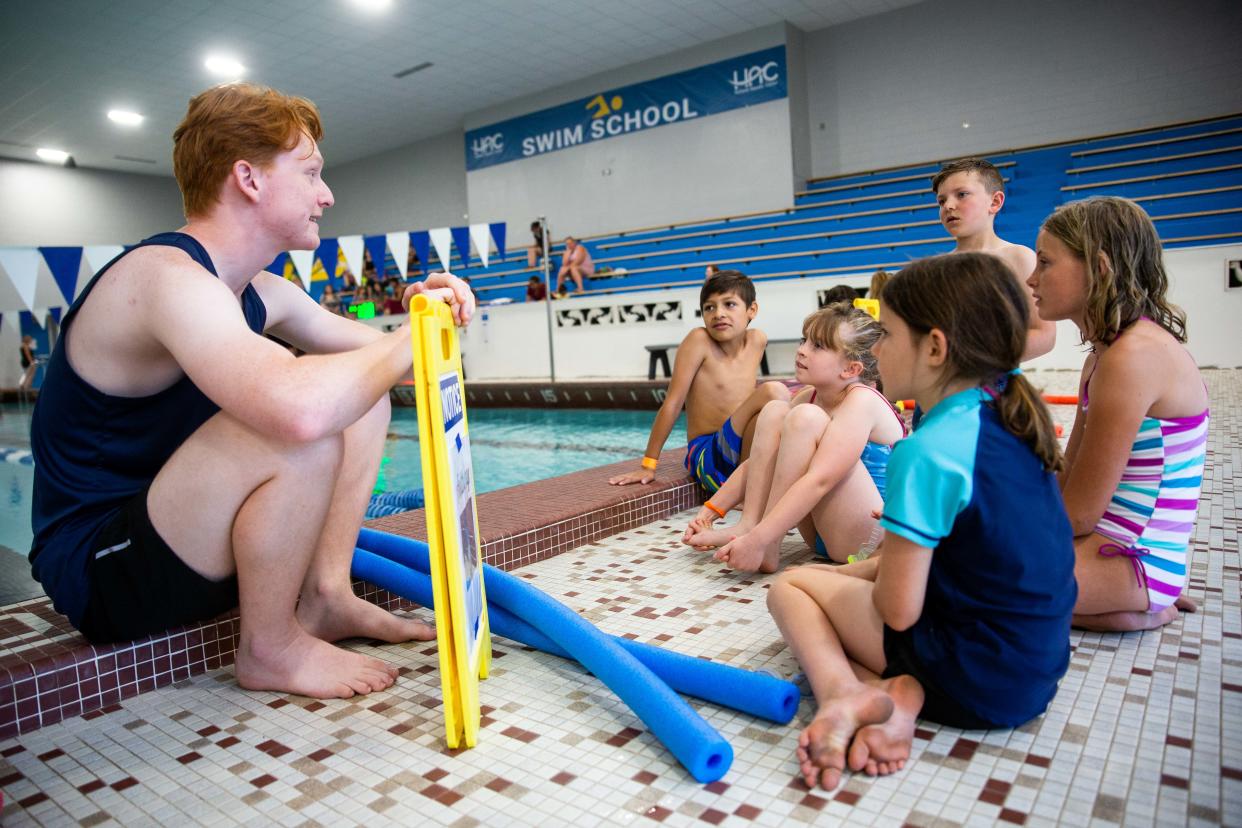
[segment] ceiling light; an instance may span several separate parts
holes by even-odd
[[[107,112],[107,117],[114,122],[126,126],[136,126],[141,124],[144,119],[143,115],[131,111],[116,109],[112,109]]]
[[[358,6],[365,11],[375,13],[379,13],[388,10],[391,5],[391,0],[353,0],[354,5]]]
[[[246,72],[246,68],[236,60],[230,57],[216,55],[212,55],[207,58],[205,62],[205,67],[211,72],[220,76],[232,78],[240,77]]]
[[[963,129],[969,129],[971,125],[969,122],[963,122],[961,125]]]
[[[50,163],[64,164],[69,160],[70,156],[68,152],[61,150],[46,148],[38,148],[35,153],[39,158]]]

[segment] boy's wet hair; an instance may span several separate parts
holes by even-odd
[[[1023,375],[1010,376],[1009,372],[1018,366],[1026,344],[1030,310],[1027,295],[1002,259],[986,253],[954,253],[917,260],[901,270],[883,288],[881,320],[887,312],[899,317],[919,340],[935,328],[944,334],[947,344],[946,370],[941,384],[961,378],[977,381],[994,399],[993,404],[1004,427],[1029,445],[1048,471],[1058,471],[1062,466],[1062,457],[1049,412],[1037,391]]]
[[[704,306],[711,296],[730,293],[737,295],[748,308],[756,301],[756,292],[752,281],[744,274],[736,270],[720,270],[706,280],[700,291],[700,309]]]
[[[984,185],[989,195],[999,192],[1004,192],[1004,183],[1003,178],[997,167],[985,159],[972,157],[946,163],[932,179],[931,189],[934,194],[938,194],[940,186],[948,177],[959,172],[972,172],[976,173]]]
[[[854,307],[851,302],[837,302],[829,304],[805,318],[802,329],[803,337],[817,347],[831,350],[843,354],[848,360],[861,362],[863,368],[860,378],[864,381],[875,384],[879,378],[876,359],[871,350],[882,333],[881,325],[866,311]]]
[[[1167,300],[1168,279],[1163,263],[1161,242],[1149,215],[1137,204],[1125,198],[1098,196],[1060,206],[1046,220],[1040,229],[1059,240],[1085,264],[1087,276],[1087,298],[1081,342],[1111,342],[1126,328],[1145,315],[1183,343],[1187,340],[1185,313]]]
[[[859,292],[854,288],[847,285],[835,285],[824,292],[821,298],[821,307],[826,307],[839,302],[852,303],[854,299],[859,298]]]
[[[218,200],[221,188],[236,161],[245,160],[260,167],[270,164],[279,153],[293,149],[304,135],[316,143],[323,137],[319,113],[314,104],[305,98],[287,95],[268,87],[247,83],[231,83],[213,87],[192,98],[185,117],[174,132],[173,167],[182,195],[186,218],[205,215]]]

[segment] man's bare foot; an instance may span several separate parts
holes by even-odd
[[[289,641],[279,642],[270,639],[258,640],[252,635],[242,637],[236,656],[235,670],[239,685],[246,689],[293,693],[316,698],[346,698],[388,688],[394,681],[398,672],[395,667],[377,659],[343,649],[298,630]]]
[[[894,712],[894,701],[888,694],[874,687],[863,686],[858,693],[832,700],[820,707],[811,724],[799,735],[797,753],[803,779],[810,789],[820,785],[827,790],[833,790],[838,785],[846,766],[847,751],[854,736],[861,728],[885,722]]]
[[[908,675],[901,675],[880,683],[879,688],[888,694],[894,703],[893,713],[885,722],[859,728],[849,748],[848,763],[851,770],[864,771],[870,776],[890,774],[902,769],[910,754],[917,716],[924,702],[924,690],[916,679]]]
[[[687,544],[697,549],[704,550],[722,547],[737,537],[746,533],[750,527],[739,522],[735,525],[700,531],[688,537]]]
[[[1133,611],[1127,611],[1088,615],[1080,615],[1076,614],[1072,616],[1072,626],[1079,629],[1101,632],[1117,632],[1140,631],[1156,629],[1176,620],[1180,615],[1177,605],[1173,604],[1156,613]]]
[[[1192,613],[1197,612],[1198,607],[1197,602],[1184,593],[1182,593],[1177,598],[1174,605],[1180,612],[1187,613]]]
[[[297,620],[310,635],[331,642],[357,637],[375,639],[391,643],[400,643],[412,640],[427,641],[435,638],[435,628],[419,620],[396,615],[355,595],[350,588],[335,593],[325,594],[303,595],[297,607]]]

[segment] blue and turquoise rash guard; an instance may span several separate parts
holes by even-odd
[[[32,511],[34,539],[30,555],[33,576],[42,584],[57,611],[66,615],[75,626],[81,622],[87,595],[87,566],[93,538],[126,501],[147,487],[175,450],[219,409],[187,376],[153,396],[121,397],[100,392],[80,377],[70,364],[65,351],[74,318],[97,282],[128,250],[104,266],[81,293],[64,317],[61,336],[49,361],[31,422],[31,444],[35,462]],[[144,240],[137,247],[159,245],[179,248],[214,275],[218,276],[206,250],[193,237],[180,233],[163,233]],[[247,285],[241,297],[241,307],[250,330],[263,333],[267,310],[253,285]]]
[[[933,551],[923,612],[911,631],[914,648],[930,678],[967,709],[1000,726],[1017,726],[1044,712],[1069,664],[1069,626],[1077,595],[1072,532],[1055,479],[1023,441],[1006,431],[981,389],[971,388],[944,399],[925,414],[914,434],[894,446],[888,469],[887,495],[881,524],[886,530]]]

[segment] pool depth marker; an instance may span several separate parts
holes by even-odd
[[[476,516],[474,487],[458,339],[450,309],[445,303],[415,296],[410,307],[414,375],[431,570],[447,743],[449,748],[476,746],[480,724],[479,679],[486,679],[492,655]]]

